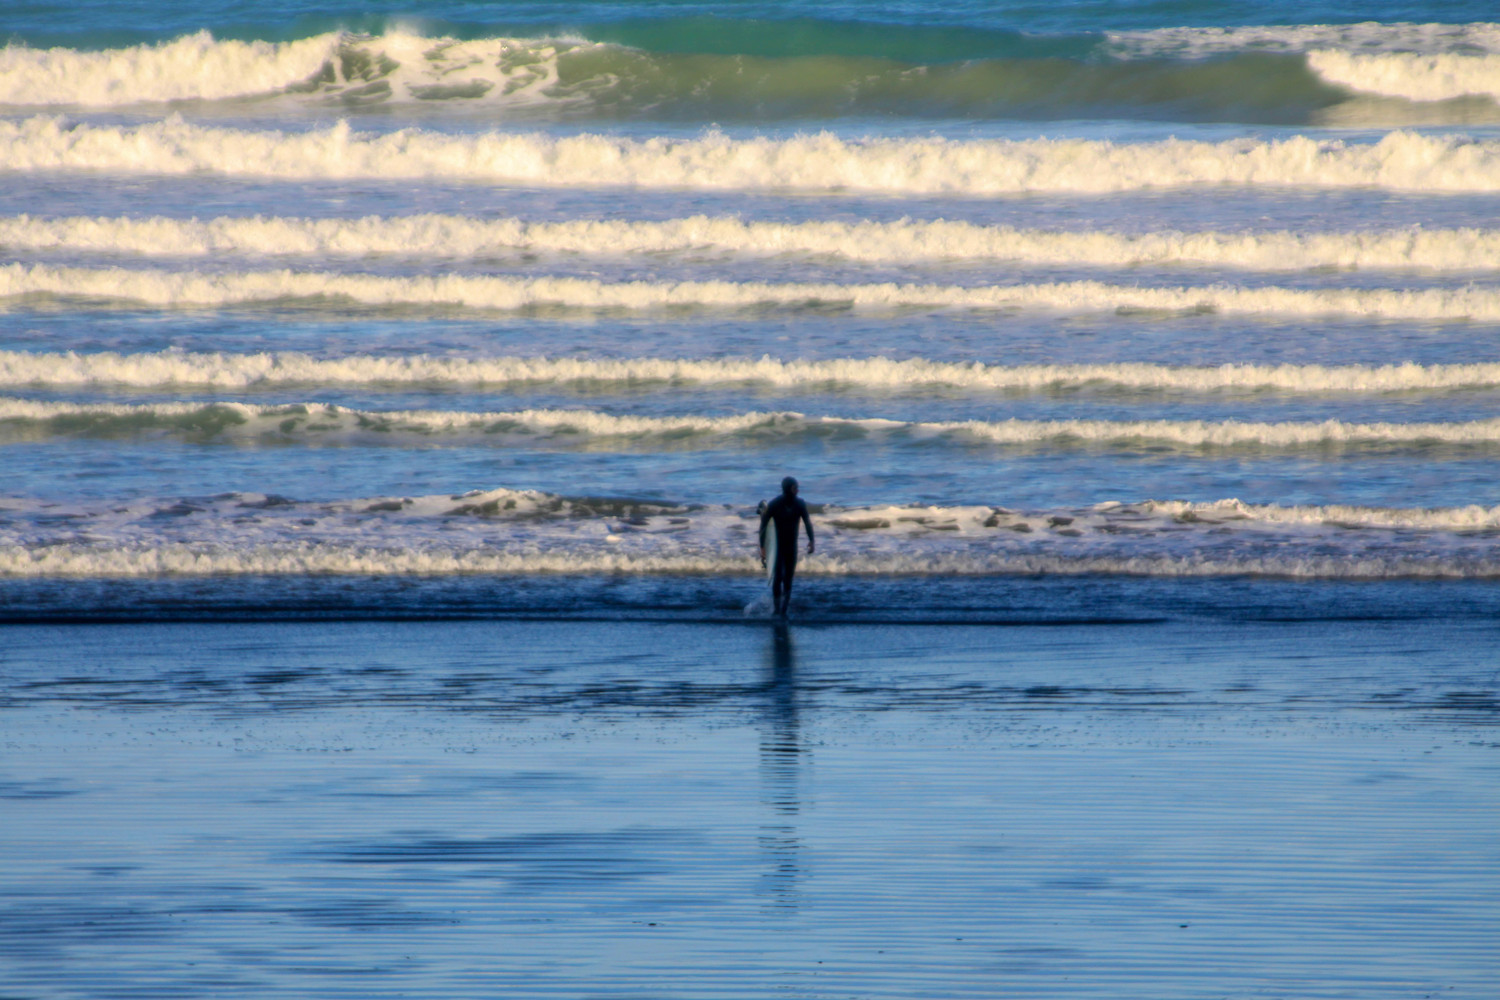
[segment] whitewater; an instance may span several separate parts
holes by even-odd
[[[768,21],[525,19],[488,25],[392,19],[262,30],[205,23],[132,38],[15,32],[0,67],[0,448],[12,473],[0,517],[0,574],[13,581],[174,577],[700,575],[730,589],[758,573],[747,523],[784,473],[801,476],[828,541],[804,567],[809,576],[1058,574],[1136,577],[1492,578],[1500,319],[1500,28],[1492,20],[1173,24],[1117,21],[1047,34],[968,12],[958,26],[863,23],[860,34],[813,16],[789,34]]]
[[[1215,266],[1257,271],[1300,270],[1314,268],[1373,269],[1493,270],[1500,262],[1500,232],[1475,228],[1391,230],[1307,233],[1284,230],[1242,233],[1173,231],[1133,234],[1104,231],[1049,231],[975,225],[962,220],[774,223],[699,216],[651,223],[608,219],[548,223],[516,218],[490,220],[438,215],[321,219],[274,217],[220,217],[211,219],[70,217],[42,218],[25,215],[0,218],[0,249],[16,252],[61,251],[172,257],[251,255],[327,258],[391,255],[447,258],[494,257],[526,252],[597,255],[723,252],[727,255],[800,255],[883,262],[959,259],[1097,267],[1160,266]]]
[[[879,417],[813,417],[797,412],[751,412],[727,416],[629,416],[582,409],[491,412],[355,410],[331,404],[303,403],[260,405],[242,403],[76,404],[0,398],[0,442],[51,434],[119,437],[131,433],[175,431],[201,441],[210,438],[274,439],[333,438],[380,445],[408,435],[420,438],[443,436],[522,437],[532,444],[591,448],[602,439],[632,447],[669,443],[679,449],[696,440],[732,438],[746,444],[775,445],[788,438],[890,438],[909,444],[932,438],[957,438],[999,445],[1049,444],[1062,447],[1134,442],[1187,449],[1236,448],[1278,449],[1324,447],[1465,446],[1491,448],[1500,443],[1500,418],[1451,423],[1424,422],[1363,424],[1334,420],[1317,422],[1029,420],[908,422]]]
[[[1500,741],[1500,9],[1493,0],[1221,1],[631,0],[232,0],[9,0],[0,19],[0,996],[35,998],[730,1000],[1180,1000],[1220,996],[1494,1000],[1500,915]],[[809,509],[786,619],[773,614],[761,514],[791,475]]]
[[[633,139],[598,133],[555,136],[539,132],[455,134],[412,128],[385,133],[356,129],[348,122],[307,130],[247,129],[194,123],[174,114],[163,120],[138,126],[93,124],[47,115],[0,120],[0,158],[14,171],[105,171],[130,174],[248,176],[286,180],[365,179],[460,181],[548,187],[595,186],[715,190],[864,191],[903,194],[988,195],[1029,192],[1109,193],[1146,189],[1228,185],[1330,188],[1373,187],[1404,191],[1483,192],[1500,191],[1500,141],[1394,130],[1372,142],[1298,136],[1283,139],[1206,141],[1170,138],[1134,144],[1095,139],[956,140],[943,138],[844,138],[828,130],[785,138],[736,138],[712,131],[702,137]]]
[[[1270,286],[1247,288],[1218,284],[1195,287],[1145,287],[1085,281],[975,287],[897,284],[826,284],[712,281],[610,282],[567,277],[517,278],[449,274],[406,278],[354,273],[275,271],[212,273],[113,268],[86,269],[14,264],[0,267],[0,299],[45,296],[176,308],[331,300],[370,306],[451,306],[481,310],[510,311],[544,307],[578,310],[740,309],[761,306],[796,308],[834,305],[854,309],[952,308],[967,309],[1044,309],[1062,312],[1108,312],[1134,310],[1268,314],[1310,317],[1340,315],[1385,319],[1500,321],[1500,290],[1469,286],[1452,289],[1300,289]]]
[[[106,507],[72,504],[35,528],[0,530],[0,577],[29,578],[324,574],[365,575],[690,574],[733,579],[756,568],[746,543],[756,526],[754,511],[719,505],[681,505],[500,490],[451,496],[375,497],[330,504],[262,495],[229,494],[166,504],[160,500]],[[822,576],[1055,573],[1178,576],[1243,575],[1346,579],[1500,577],[1492,542],[1500,533],[1500,509],[1408,510],[1250,505],[1234,499],[1194,505],[1181,502],[1105,503],[1082,509],[1022,510],[985,506],[950,508],[928,506],[818,507],[824,544],[837,547],[835,556],[808,564],[808,572]],[[30,505],[0,497],[0,510],[15,516]]]
[[[92,51],[11,43],[0,51],[0,107],[106,107],[295,97],[309,105],[477,102],[511,111],[540,106],[554,113],[620,105],[689,103],[703,90],[770,89],[758,74],[775,72],[750,58],[721,55],[690,60],[672,52],[590,40],[578,34],[473,38],[425,35],[393,25],[379,35],[339,30],[288,41],[239,40],[201,30],[158,42]],[[1314,79],[1352,94],[1371,94],[1423,104],[1469,97],[1500,100],[1500,26],[1484,22],[1460,25],[1367,22],[1363,24],[1167,29],[1080,37],[1073,41],[1074,57],[1112,61],[1114,87],[1129,86],[1130,72],[1159,73],[1150,63],[1170,56],[1187,61],[1270,53],[1285,54]],[[858,106],[861,89],[872,104],[893,90],[909,102],[966,96],[982,88],[1017,87],[1026,63],[1011,47],[999,46],[955,66],[888,57],[861,60],[813,52],[802,61],[817,67],[802,78],[808,105],[826,104],[840,90]],[[1078,97],[1059,88],[1058,98]]]
[[[1297,394],[1421,393],[1500,388],[1500,363],[1441,365],[1276,365],[1230,364],[1194,367],[1138,363],[1078,365],[1002,365],[878,357],[790,361],[770,357],[709,359],[524,357],[462,358],[421,355],[356,356],[324,358],[298,352],[192,353],[176,350],[140,354],[0,351],[0,387],[124,386],[140,389],[183,387],[233,389],[319,386],[398,387],[458,387],[492,385],[537,385],[600,386],[602,392],[630,384],[764,385],[785,388],[832,386],[892,390],[930,387],[1008,393],[1104,389],[1212,393],[1263,390]]]

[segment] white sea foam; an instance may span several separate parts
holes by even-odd
[[[648,311],[657,309],[840,306],[852,309],[1039,309],[1070,313],[1149,311],[1308,316],[1352,316],[1378,320],[1467,320],[1490,323],[1500,318],[1500,290],[1473,286],[1455,289],[1303,289],[1214,285],[1195,287],[1143,287],[1083,281],[974,287],[885,283],[835,284],[708,281],[610,283],[581,278],[522,278],[456,275],[393,277],[354,273],[277,271],[209,273],[117,268],[87,269],[15,264],[0,267],[0,299],[41,295],[168,307],[203,307],[333,300],[374,307],[421,306],[507,311],[541,308]]]
[[[85,170],[172,175],[208,173],[286,178],[447,179],[536,186],[631,186],[653,188],[852,190],[922,193],[993,194],[1044,191],[1104,192],[1203,185],[1369,187],[1444,192],[1500,190],[1500,141],[1394,132],[1371,144],[1300,136],[1279,140],[1234,139],[1216,143],[1184,140],[1126,143],[1079,139],[957,140],[922,138],[847,140],[825,133],[784,138],[733,139],[713,133],[695,139],[634,139],[598,134],[557,136],[535,133],[444,134],[412,129],[383,134],[356,132],[345,123],[304,132],[260,131],[191,124],[176,117],[140,126],[75,124],[49,115],[0,122],[0,159],[11,171]]]
[[[0,441],[87,433],[172,432],[192,437],[240,440],[356,439],[373,443],[418,443],[435,435],[497,440],[521,439],[534,444],[595,447],[612,441],[622,446],[681,446],[694,439],[712,446],[727,440],[744,443],[780,441],[790,437],[869,437],[906,442],[938,439],[1029,447],[1073,447],[1139,445],[1170,446],[1189,451],[1226,448],[1289,449],[1340,447],[1374,448],[1451,446],[1491,448],[1500,443],[1500,418],[1460,422],[1278,422],[1181,420],[1110,421],[1104,420],[899,421],[876,417],[860,418],[804,415],[796,412],[752,412],[727,416],[632,416],[589,410],[452,411],[430,410],[362,410],[317,403],[255,405],[236,402],[197,403],[85,404],[0,398]]]
[[[508,357],[470,359],[421,355],[369,355],[323,358],[297,352],[229,353],[188,353],[170,350],[137,354],[0,352],[0,387],[122,386],[140,389],[182,387],[240,389],[306,385],[379,387],[492,385],[759,384],[791,389],[830,386],[885,390],[927,386],[1007,393],[1072,390],[1090,388],[1201,393],[1267,391],[1299,394],[1433,392],[1500,387],[1500,363],[1365,366],[1275,365],[1172,366],[1138,363],[1009,366],[878,357],[821,360],[628,358],[624,359]]]
[[[300,502],[260,495],[231,494],[199,500],[113,502],[95,507],[0,499],[0,577],[94,577],[227,574],[404,574],[683,573],[738,576],[758,573],[753,544],[756,515],[748,509],[603,498],[570,497],[501,489],[463,495]],[[1303,577],[1495,577],[1500,573],[1492,542],[1500,527],[1500,509],[1416,510],[1266,507],[1226,500],[1206,505],[1159,501],[1134,504],[1111,503],[1062,511],[1016,511],[985,505],[949,507],[898,505],[820,509],[814,516],[821,542],[819,556],[805,560],[801,571],[811,575],[892,574],[1097,573],[1178,576],[1245,574]]]
[[[1349,24],[1324,24],[1215,27],[1184,27],[1108,33],[1110,52],[1123,57],[1157,57],[1200,58],[1244,52],[1304,53],[1316,50],[1339,50],[1368,53],[1439,53],[1483,51],[1500,52],[1500,23],[1421,23],[1373,21]]]
[[[1456,54],[1386,53],[1368,54],[1338,50],[1315,50],[1308,54],[1308,66],[1325,81],[1355,90],[1423,102],[1445,100],[1474,95],[1500,100],[1500,54]]]
[[[1144,512],[1165,514],[1180,520],[1201,522],[1253,521],[1271,524],[1300,525],[1324,525],[1378,529],[1408,529],[1438,531],[1500,531],[1500,505],[1488,507],[1476,504],[1458,508],[1374,508],[1352,505],[1329,505],[1291,506],[1247,504],[1237,499],[1228,499],[1208,503],[1175,501],[1148,501],[1139,505]]]
[[[442,37],[432,38],[397,30],[375,37],[345,32],[327,33],[291,42],[217,40],[206,30],[161,43],[98,51],[61,48],[36,49],[14,44],[0,50],[0,105],[110,107],[188,100],[211,100],[295,93],[314,101],[357,104],[482,98],[511,106],[528,103],[567,104],[568,96],[552,93],[558,82],[558,59],[563,53],[596,49],[598,45],[577,39],[492,38],[466,41]]]
[[[0,545],[0,578],[112,578],[227,575],[364,575],[375,576],[624,574],[752,575],[760,568],[750,557],[715,558],[692,555],[641,556],[619,553],[512,553],[478,550],[415,550],[327,545],[286,545],[237,550],[208,549],[179,545],[125,549],[63,545],[36,550]],[[1500,577],[1500,560],[1478,557],[1459,562],[1437,557],[1305,555],[1204,558],[1162,556],[1115,557],[1078,555],[998,554],[987,556],[905,556],[893,555],[810,558],[798,567],[801,576],[908,575],[937,576],[978,575],[1111,575],[1200,578],[1219,576],[1248,576],[1302,579],[1492,579]]]
[[[0,217],[0,247],[18,251],[61,250],[188,257],[234,254],[315,256],[396,254],[461,258],[523,252],[602,254],[722,251],[741,255],[805,254],[865,261],[906,261],[928,259],[978,259],[1109,267],[1145,265],[1209,265],[1261,270],[1324,268],[1424,268],[1455,271],[1490,270],[1500,266],[1500,230],[1470,228],[1324,232],[1277,231],[1236,233],[1164,231],[1130,235],[1101,231],[1038,231],[951,221],[751,223],[730,217],[697,216],[663,221],[583,220],[546,223],[513,218],[489,220],[447,215],[329,219],[270,217],[196,219],[67,217],[52,219],[24,216]]]
[[[190,99],[218,99],[273,92],[312,76],[334,55],[339,36],[325,35],[288,43],[217,41],[206,30],[163,43],[94,52],[62,48],[34,49],[12,43],[0,50],[0,105],[81,105],[108,106]]]

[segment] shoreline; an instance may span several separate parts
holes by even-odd
[[[77,579],[0,579],[0,627],[31,624],[87,624],[249,622],[414,622],[512,621],[687,624],[757,626],[771,618],[750,612],[766,590],[760,578],[685,574],[575,574],[476,576],[228,576]],[[1500,581],[1481,579],[1310,580],[1243,576],[1199,577],[1143,577],[1116,575],[867,576],[831,577],[799,574],[793,600],[793,623],[809,627],[851,625],[1039,627],[1157,625],[1186,621],[1257,622],[1449,620],[1483,624],[1500,620]]]

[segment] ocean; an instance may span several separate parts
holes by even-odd
[[[1445,895],[1464,883],[1496,889],[1494,739],[1500,571],[1500,27],[1492,3],[908,2],[238,2],[10,0],[0,18],[0,711],[5,860],[36,869],[0,885],[0,994],[22,996],[1001,996],[1075,996],[1480,996],[1500,972],[1480,939],[1500,893]],[[1245,795],[1189,822],[1203,865],[1269,865],[1219,886],[1174,868],[1164,892],[1219,920],[1240,900],[1291,937],[1229,921],[1216,947],[1185,962],[1179,941],[1131,938],[1150,895],[1112,897],[1131,918],[1057,900],[1132,886],[1114,846],[1068,841],[1093,874],[1069,874],[1047,847],[1141,765]],[[1003,826],[1006,794],[1034,805],[1019,853],[1047,869],[1020,911],[1069,929],[999,943],[980,886],[1005,882],[951,810]],[[794,474],[817,527],[817,553],[800,561],[789,632],[768,626],[755,509]],[[1298,811],[1370,776],[1412,772],[1432,794],[1421,826],[1402,797],[1350,807],[1376,845],[1352,860],[1336,812]],[[984,959],[952,945],[908,965],[872,956],[917,947],[861,857],[906,887],[926,932],[989,942]],[[1428,914],[1430,961],[1407,949],[1415,924],[1327,940],[1323,967],[1293,941],[1327,918],[1380,923],[1405,902]],[[936,791],[858,844],[841,831],[893,789],[858,770],[861,758]],[[655,953],[606,917],[653,904],[707,921]],[[1177,800],[1153,784],[1119,819],[1151,859],[1180,858],[1150,819]],[[990,792],[986,752],[1041,755],[1025,786]],[[1268,883],[1294,872],[1324,880],[1325,896],[1277,910]],[[442,804],[408,823],[347,805],[388,795]],[[1274,837],[1273,812],[1303,836],[1295,863],[1222,820]],[[91,814],[135,830],[129,850],[73,835]],[[477,744],[507,763],[504,779],[443,768]],[[502,927],[531,945],[490,963],[480,939]],[[338,744],[359,762],[324,779],[302,772]],[[505,834],[469,823],[476,806],[527,817]],[[137,816],[156,768],[178,807]],[[720,862],[730,874],[711,906],[688,883]],[[614,781],[639,782],[645,798],[611,814]],[[514,910],[472,895],[499,884],[531,901]],[[103,917],[78,901],[129,883]],[[198,757],[222,724],[244,743]],[[195,936],[176,918],[178,901],[213,925]],[[1452,770],[1412,764],[1438,739]],[[828,768],[785,784],[818,745]],[[430,953],[387,968],[410,934]],[[251,825],[193,818],[203,800]],[[115,760],[95,796],[86,759]],[[725,853],[739,822],[762,847]],[[927,841],[939,856],[919,865],[900,846]],[[803,934],[785,969],[765,957]],[[1351,885],[1390,862],[1394,881]],[[1239,765],[1265,756],[1268,786]],[[946,916],[920,898],[954,891]]]
[[[690,573],[714,582],[708,613],[731,613],[754,573],[753,509],[792,473],[819,514],[826,545],[804,576],[1048,573],[1366,578],[1495,578],[1495,560],[1500,231],[1500,27],[1405,5],[1358,23],[1277,24],[1288,14],[1158,5],[971,6],[449,5],[328,12],[295,4],[220,9],[152,3],[138,14],[26,3],[7,12],[0,75],[0,297],[0,430],[8,472],[0,531],[0,578],[24,595],[32,581],[209,577],[235,595],[234,577],[340,575],[493,576]]]

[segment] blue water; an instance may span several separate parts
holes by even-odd
[[[1494,3],[912,2],[222,3],[10,0],[0,13],[0,316],[0,995],[50,1000],[150,997],[983,998],[1194,1000],[1223,996],[1491,1000],[1496,964],[1496,624],[1500,592],[1500,29]],[[811,505],[818,552],[801,560],[790,626],[767,627],[754,509],[790,472]]]
[[[1202,4],[376,4],[339,11],[298,4],[24,4],[3,11],[0,115],[9,170],[1,188],[0,439],[9,470],[0,573],[16,579],[151,574],[157,548],[204,556],[206,572],[260,573],[288,547],[354,573],[366,548],[444,566],[475,539],[425,515],[400,524],[358,519],[248,520],[213,498],[231,494],[364,509],[388,499],[524,489],[553,497],[639,496],[688,509],[689,531],[653,533],[639,563],[724,574],[727,585],[755,567],[722,533],[789,471],[830,514],[899,505],[1016,510],[1044,525],[1105,503],[1242,501],[1266,513],[1225,527],[1246,573],[1303,576],[1493,576],[1483,539],[1499,528],[1494,373],[1447,387],[1444,372],[1496,362],[1500,132],[1500,36],[1483,4],[1360,8]],[[284,364],[565,359],[587,364],[850,363],[853,381],[572,380],[483,385],[439,376],[396,384],[375,376],[234,383],[268,352]],[[1038,565],[1191,574],[1218,566],[1219,539],[1200,526],[1023,539]],[[968,566],[1004,566],[1012,542],[970,526],[906,536],[830,529],[828,553],[907,552],[886,570],[918,573],[960,543]],[[877,359],[996,369],[1062,365],[1061,382],[1003,391],[930,381],[860,382]],[[607,525],[585,518],[556,526],[546,566],[587,565]],[[1340,370],[1418,366],[1393,388],[1326,388]],[[491,522],[485,550],[531,552],[523,522]],[[1282,369],[1278,383],[1208,384],[1223,365]],[[350,415],[304,427],[253,414],[327,405]],[[727,429],[751,413],[791,422],[791,430]],[[386,235],[421,215],[439,236]],[[425,283],[448,277],[482,283],[452,296]],[[1116,383],[1135,365],[1156,371],[1141,388]],[[152,519],[186,499],[195,512],[183,521]],[[1255,518],[1294,525],[1269,542]],[[709,227],[679,240],[659,227]],[[554,229],[516,243],[516,226]],[[195,384],[211,368],[228,383]]]
[[[475,31],[525,25],[548,29],[588,25],[635,25],[678,21],[692,26],[680,31],[682,51],[706,51],[690,39],[690,31],[714,30],[708,21],[820,21],[848,25],[848,34],[857,36],[865,26],[884,25],[958,27],[971,36],[976,32],[1005,32],[1044,36],[1085,36],[1108,30],[1140,30],[1184,26],[1227,26],[1380,22],[1480,22],[1493,18],[1493,7],[1483,2],[1430,3],[1380,2],[1353,8],[1341,3],[1112,2],[1028,3],[1007,2],[839,4],[799,2],[594,2],[544,3],[477,2],[367,3],[339,11],[300,2],[225,2],[206,11],[201,4],[181,2],[120,3],[116,0],[81,0],[76,5],[19,1],[7,6],[3,28],[36,45],[43,38],[86,35],[99,39],[160,38],[207,27],[228,37],[280,39],[342,27],[357,30],[379,29],[391,20],[433,27],[463,26]],[[952,59],[951,49],[939,54]]]

